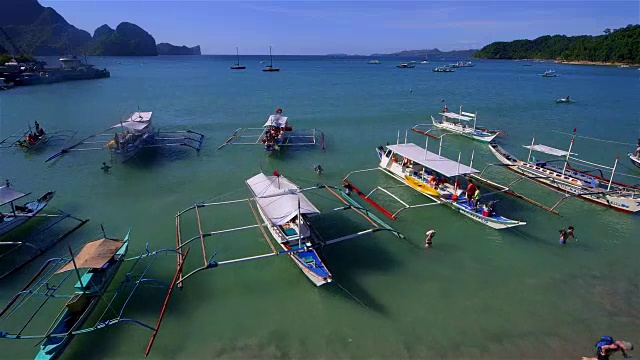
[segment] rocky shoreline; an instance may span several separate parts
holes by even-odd
[[[618,62],[613,62],[611,63],[605,62],[583,61],[563,61],[561,60],[556,62],[561,64],[580,65],[586,65],[607,66],[623,66],[636,67],[640,67],[640,64],[633,64]]]

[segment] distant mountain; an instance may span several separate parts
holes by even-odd
[[[138,26],[134,24],[126,22],[122,22],[115,29],[111,29],[108,25],[103,25],[95,30],[93,40],[87,45],[87,52],[89,55],[112,56],[154,56],[158,55],[155,39],[147,32]]]
[[[158,55],[201,55],[201,51],[199,45],[190,48],[186,46],[177,46],[167,43],[158,43],[156,47],[157,49]]]
[[[90,34],[71,25],[60,15],[54,9],[40,5],[37,0],[0,0],[0,25],[16,44],[22,48],[25,52],[40,55],[59,55],[71,52],[80,52],[92,38]],[[11,52],[16,52],[4,37],[0,35],[0,44]]]
[[[118,25],[115,30],[106,25],[101,26],[95,30],[93,35],[70,24],[52,8],[40,5],[37,0],[0,0],[0,26],[25,53],[38,56],[76,54],[111,56],[154,56],[158,55],[155,39],[147,32],[138,26],[128,22],[123,22]],[[0,33],[0,50],[16,53],[22,51],[13,48],[7,39]],[[183,47],[193,53],[200,52],[199,47],[189,48]],[[184,51],[181,46],[178,51]]]
[[[374,53],[369,56],[391,56],[414,57],[424,57],[426,54],[430,57],[456,57],[467,58],[472,57],[473,53],[479,50],[475,49],[463,50],[457,50],[445,52],[441,51],[435,47],[434,49],[416,50],[405,50],[400,52],[387,54]]]
[[[596,36],[573,36],[569,37],[564,35],[542,36],[532,40],[517,40],[509,42],[494,42],[484,47],[473,56],[478,58],[499,59],[560,59],[566,61],[586,61],[607,63],[620,62],[640,64],[640,25],[628,25],[627,27],[614,30],[606,29],[604,35]]]

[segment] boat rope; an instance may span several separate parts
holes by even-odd
[[[195,210],[196,215],[199,234],[199,236],[201,241],[203,258],[204,258],[204,265],[205,267],[208,263],[208,262],[206,254],[206,250],[203,233],[202,232],[201,220],[198,208],[196,205]]]
[[[592,140],[599,141],[603,142],[612,143],[623,145],[636,146],[636,144],[620,142],[609,140],[600,139],[596,138],[578,135],[575,135],[577,137]],[[556,130],[551,130],[554,132],[566,135],[573,136],[574,136],[574,134],[573,133],[569,133]]]
[[[259,225],[259,227],[267,243],[275,254],[276,250],[265,231],[261,221],[260,221],[251,201],[249,201],[249,205],[252,212],[256,221]]]
[[[370,309],[367,305],[354,295],[345,288],[338,283],[334,281],[335,284],[347,294],[365,308]]]

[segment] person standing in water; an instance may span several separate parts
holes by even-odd
[[[430,248],[432,245],[432,241],[436,234],[436,231],[434,230],[430,230],[426,232],[425,246],[426,248]]]
[[[632,343],[625,341],[618,341],[614,340],[611,336],[602,336],[599,341],[595,344],[597,350],[596,357],[582,357],[582,360],[609,360],[611,355],[612,355],[618,351],[620,351],[625,359],[631,358],[633,356],[627,355],[626,351],[631,351],[634,347]]]

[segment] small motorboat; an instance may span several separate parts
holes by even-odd
[[[441,67],[437,67],[432,70],[434,72],[455,72],[455,70],[456,69],[445,66],[439,66]]]
[[[542,74],[539,75],[542,77],[556,77],[558,76],[555,72],[554,70],[547,70]]]
[[[398,68],[413,68],[416,66],[412,63],[402,63],[398,65],[395,66]]]
[[[556,103],[560,103],[558,104],[565,103],[573,103],[576,101],[567,97],[565,98],[561,98],[556,100]]]
[[[632,164],[637,167],[640,168],[640,153],[639,155],[636,151],[636,154],[632,153],[629,153],[628,155]]]
[[[368,64],[381,64],[381,61],[377,60],[370,60],[369,59]]]

